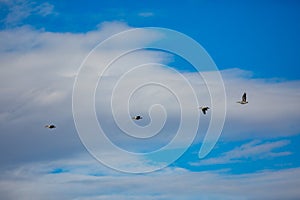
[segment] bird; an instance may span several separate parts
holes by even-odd
[[[46,125],[45,128],[47,128],[51,129],[56,128],[56,126],[52,124],[50,125]]]
[[[143,117],[138,115],[133,117],[132,118],[132,119],[137,120],[143,119],[141,118]]]
[[[206,114],[207,110],[210,109],[209,107],[205,106],[200,106],[202,107],[198,107],[202,110],[203,114]]]
[[[248,103],[246,95],[246,94],[245,92],[242,96],[242,101],[237,101],[237,103],[243,104],[247,104]]]

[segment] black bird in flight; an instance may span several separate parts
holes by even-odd
[[[237,101],[237,103],[243,104],[247,104],[248,103],[246,94],[245,92],[242,96],[242,101]]]
[[[142,119],[142,116],[137,115],[137,116],[132,117],[133,120],[138,120]]]
[[[209,107],[205,106],[200,106],[202,107],[198,107],[202,110],[203,114],[206,114],[207,110],[210,109]]]
[[[45,128],[53,129],[57,127],[56,126],[52,124],[50,125],[46,125]]]

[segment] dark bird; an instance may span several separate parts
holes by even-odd
[[[132,119],[137,120],[143,119],[141,118],[143,117],[138,115],[133,117],[132,118]]]
[[[246,94],[245,92],[242,96],[242,101],[238,101],[237,103],[243,104],[247,104],[248,103],[246,95]]]
[[[206,114],[207,110],[210,109],[209,107],[205,106],[200,106],[202,107],[198,107],[202,110],[203,114]]]
[[[46,125],[45,128],[47,128],[51,129],[56,128],[56,126],[52,124],[50,125]]]

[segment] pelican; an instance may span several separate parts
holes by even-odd
[[[246,94],[245,92],[242,96],[242,101],[237,101],[237,103],[243,104],[247,104],[248,102],[246,98]]]
[[[201,109],[204,115],[205,113],[206,115],[207,110],[211,108],[208,107],[206,106],[202,106],[198,108]]]
[[[50,125],[46,125],[45,128],[47,128],[51,129],[56,128],[56,126],[52,124]]]
[[[132,119],[137,120],[143,119],[141,118],[143,117],[138,115],[133,117],[132,118]]]

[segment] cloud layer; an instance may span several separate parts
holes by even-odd
[[[263,171],[255,173],[240,175],[228,175],[222,171],[198,172],[192,172],[179,168],[168,168],[164,170],[146,175],[131,175],[125,174],[121,175],[100,166],[92,160],[86,160],[81,157],[81,161],[69,160],[62,160],[50,163],[38,163],[26,165],[15,170],[2,173],[0,184],[1,197],[8,200],[13,199],[42,199],[49,200],[61,198],[68,199],[83,199],[87,200],[100,199],[174,199],[247,199],[297,199],[300,195],[298,188],[300,177],[300,172],[299,168],[275,171]],[[57,166],[65,167],[59,173],[55,172]]]

